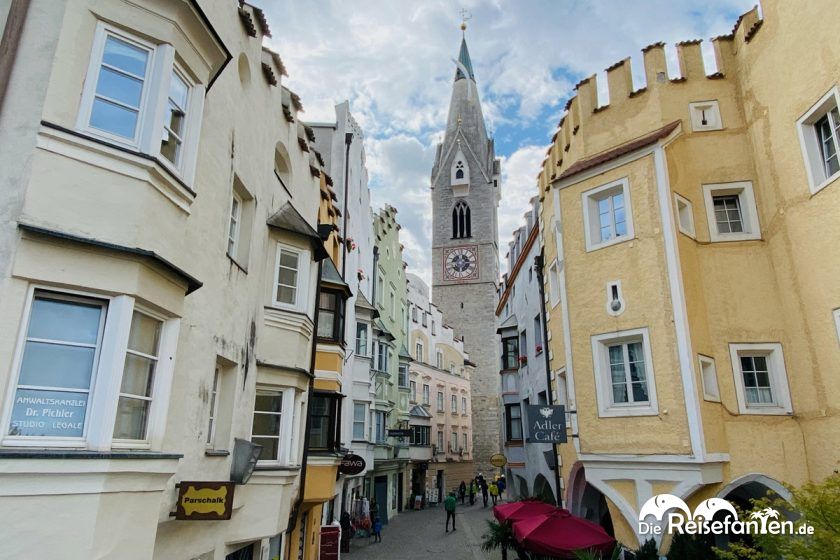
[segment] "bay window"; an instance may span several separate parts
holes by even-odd
[[[336,450],[341,439],[338,437],[339,427],[339,396],[333,393],[316,393],[311,400],[309,406],[310,421],[309,442],[309,448],[315,450]]]
[[[344,307],[345,302],[341,294],[337,292],[323,290],[320,294],[318,310],[318,338],[324,340],[341,344],[343,343]]]
[[[523,438],[521,404],[510,404],[505,406],[506,411],[505,415],[506,435],[507,441],[521,441]]]
[[[356,328],[356,354],[360,356],[368,356],[368,325],[363,323],[357,323]]]
[[[272,297],[274,306],[300,312],[307,312],[307,291],[310,260],[308,251],[280,243],[278,242],[275,263],[274,287]]]
[[[362,441],[365,440],[367,411],[367,406],[363,403],[354,403],[353,418],[353,440],[358,440]]]
[[[253,417],[251,442],[263,446],[258,459],[260,461],[279,462],[281,458],[281,433],[283,409],[283,391],[263,389],[258,389],[256,394]]]
[[[409,444],[412,446],[424,446],[426,447],[430,445],[430,427],[426,426],[410,425],[411,433]]]
[[[502,339],[502,361],[501,368],[504,370],[513,370],[518,369],[519,365],[518,361],[519,355],[519,348],[517,336],[515,336]]]
[[[3,445],[72,447],[105,450],[115,447],[159,448],[162,437],[161,416],[165,414],[178,326],[178,320],[167,320],[139,308],[132,296],[109,297],[32,288],[28,297],[22,337],[14,357],[14,386],[3,414]]]

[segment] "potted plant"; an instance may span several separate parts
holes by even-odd
[[[527,364],[527,356],[522,355],[521,357],[520,355],[518,359],[521,367]]]

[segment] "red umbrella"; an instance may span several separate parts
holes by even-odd
[[[548,513],[555,510],[555,506],[536,500],[524,500],[513,502],[505,503],[494,506],[493,513],[497,520],[501,522],[508,522],[513,523],[520,520],[537,515]]]
[[[598,525],[589,521],[572,516],[567,510],[556,509],[550,513],[537,515],[520,520],[514,523],[513,528],[516,540],[528,551],[547,556],[561,557],[571,557],[575,551],[593,549],[599,552],[609,554],[617,542],[611,537]]]

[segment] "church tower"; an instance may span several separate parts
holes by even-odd
[[[433,268],[433,301],[442,310],[445,322],[454,329],[456,335],[464,338],[464,346],[476,368],[471,380],[473,437],[472,456],[477,468],[486,472],[491,471],[490,457],[501,450],[501,413],[499,365],[495,310],[499,275],[497,211],[500,198],[500,162],[495,156],[493,140],[488,138],[465,36],[462,40],[457,61],[445,135],[443,143],[438,145],[431,180],[433,208],[432,264]]]

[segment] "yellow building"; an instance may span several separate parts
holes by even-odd
[[[712,39],[717,71],[705,69],[699,40],[677,44],[680,77],[669,77],[663,43],[643,49],[646,86],[633,90],[629,58],[607,68],[609,104],[598,107],[595,76],[578,83],[539,174],[551,366],[559,399],[572,410],[569,443],[560,447],[566,504],[575,513],[612,525],[620,542],[638,544],[638,510],[651,495],[672,493],[694,505],[715,496],[741,503],[770,489],[787,494],[781,483],[797,485],[822,478],[839,468],[840,426],[835,398],[840,394],[840,284],[835,280],[840,272],[840,193],[838,155],[840,53],[833,24],[840,16],[840,4],[829,1],[794,3],[766,0],[762,18],[755,9],[741,16],[731,34]]]

